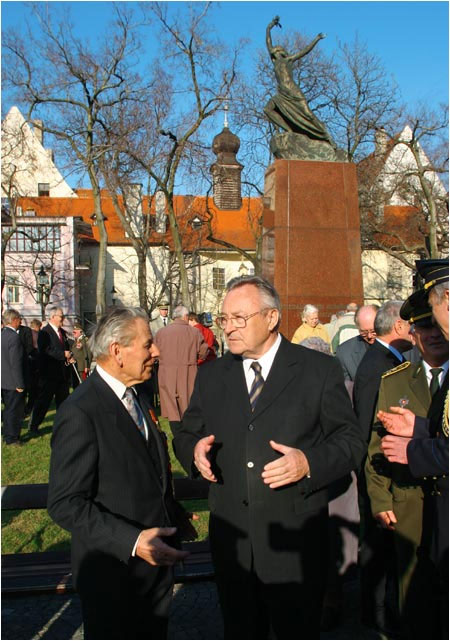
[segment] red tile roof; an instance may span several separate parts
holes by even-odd
[[[200,248],[204,249],[221,248],[219,245],[207,239],[210,227],[206,223],[210,221],[212,236],[247,250],[255,250],[255,238],[256,220],[262,213],[262,203],[260,198],[243,198],[241,210],[220,210],[215,207],[212,199],[201,196],[174,196],[174,207],[182,239],[184,250],[189,251]],[[98,229],[93,223],[94,204],[91,189],[77,189],[77,198],[64,198],[44,197],[22,198],[19,203],[25,216],[27,210],[34,210],[37,217],[80,217],[92,226],[94,241],[87,236],[79,235],[86,242],[98,242],[99,238]],[[112,245],[130,245],[131,241],[125,234],[108,191],[101,191],[102,212],[107,219],[105,223],[108,235],[108,243]],[[167,220],[167,234],[161,234],[151,231],[148,238],[149,244],[158,245],[162,243],[173,244]],[[192,228],[191,222],[196,216],[204,222],[199,230]],[[143,211],[146,215],[149,210],[149,198],[144,196],[142,206]],[[155,215],[154,198],[151,203],[150,214]],[[122,197],[119,197],[119,204],[123,203]]]

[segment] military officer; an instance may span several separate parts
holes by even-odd
[[[75,323],[73,329],[73,341],[69,341],[71,351],[76,363],[74,364],[78,372],[79,378],[76,376],[75,371],[72,378],[73,388],[75,389],[79,383],[79,379],[83,380],[87,377],[91,365],[92,355],[88,343],[88,339],[84,333],[83,327],[79,323]]]
[[[413,620],[408,613],[412,607],[418,615],[421,610],[422,601],[417,591],[409,588],[416,565],[417,551],[422,535],[423,503],[423,480],[413,477],[407,464],[389,463],[381,451],[381,438],[386,432],[379,420],[375,419],[365,469],[369,497],[373,516],[383,528],[393,530],[397,569],[399,608],[404,638],[420,638],[418,629],[409,625]],[[407,361],[383,374],[378,397],[377,411],[386,411],[392,406],[403,405],[419,416],[426,416],[434,393],[438,390],[448,370],[448,344],[438,327],[432,323],[432,312],[420,293],[408,300],[402,308],[403,316],[408,309],[408,319],[411,324],[411,333],[422,358],[420,362],[412,364]]]
[[[407,463],[413,476],[426,479],[429,485],[425,493],[422,543],[417,567],[412,580],[422,588],[422,598],[429,611],[421,619],[426,626],[426,638],[448,639],[448,546],[449,540],[448,523],[448,408],[448,370],[444,381],[434,396],[426,418],[417,416],[408,408],[391,407],[389,412],[379,411],[378,417],[390,434],[382,438],[381,447],[387,459],[394,463]],[[432,308],[434,322],[439,326],[444,336],[448,341],[449,323],[449,259],[434,259],[416,262],[418,273],[425,283],[421,292]]]

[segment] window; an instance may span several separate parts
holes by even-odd
[[[52,253],[60,250],[61,244],[61,234],[60,227],[55,225],[37,225],[33,226],[29,225],[20,225],[11,237],[8,243],[8,251],[16,253],[29,252],[37,253],[38,252],[45,252]],[[8,227],[4,226],[5,233],[8,233]]]
[[[21,287],[19,281],[16,277],[8,276],[6,278],[6,301],[8,305],[14,305],[20,303],[20,293]]]
[[[50,194],[50,184],[48,183],[38,183],[38,196],[49,196]]]
[[[225,269],[223,268],[212,268],[213,276],[213,289],[216,290],[221,290],[225,289]]]

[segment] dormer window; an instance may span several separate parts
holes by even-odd
[[[50,194],[50,184],[48,183],[38,183],[38,196],[49,196]]]

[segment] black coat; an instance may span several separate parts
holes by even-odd
[[[359,421],[363,438],[368,443],[370,439],[381,379],[383,373],[397,366],[401,362],[394,353],[376,340],[369,348],[361,361],[356,373],[354,384],[353,393],[354,409]]]
[[[210,486],[210,539],[216,571],[222,575],[238,576],[252,568],[263,582],[312,581],[311,590],[318,582],[313,579],[326,566],[327,506],[327,484],[345,475],[360,464],[364,451],[364,446],[343,380],[340,364],[332,357],[292,344],[283,338],[253,414],[251,410],[241,359],[230,354],[200,367],[189,407],[184,416],[181,429],[174,437],[174,450],[188,473],[192,471],[193,448],[200,438],[213,433],[216,438],[212,465],[219,482]],[[309,462],[311,477],[275,490],[264,484],[261,475],[264,465],[280,456],[269,445],[269,439],[303,450]]]
[[[12,327],[4,327],[1,332],[1,388],[6,390],[25,389],[25,384],[23,349],[22,343],[18,334]]]
[[[38,332],[38,365],[41,375],[46,379],[59,381],[62,378],[67,379],[69,376],[65,364],[66,360],[64,352],[70,350],[66,332],[62,328],[63,340],[62,344],[58,336],[52,327],[48,324]]]
[[[161,568],[151,566],[139,558],[131,558],[131,553],[140,532],[146,528],[172,525],[175,503],[173,499],[165,435],[159,431],[151,419],[149,400],[141,389],[138,393],[139,401],[147,419],[150,435],[148,447],[124,406],[98,373],[94,372],[59,408],[53,428],[49,486],[48,511],[53,520],[72,534],[72,567],[77,590],[93,590],[91,585],[97,585],[105,599],[110,591],[120,590],[118,583],[126,563],[131,577],[139,577],[139,586],[143,593],[150,589],[159,576]]]
[[[369,344],[360,336],[356,336],[344,342],[337,347],[336,353],[336,357],[341,364],[343,371],[345,380],[354,381],[357,369],[362,359],[369,348]]]

